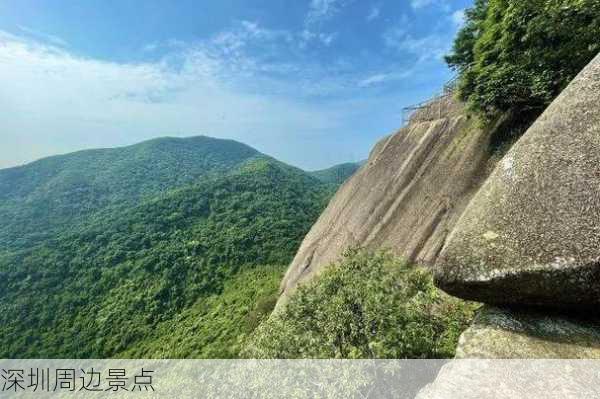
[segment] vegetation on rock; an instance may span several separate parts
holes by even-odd
[[[299,287],[286,304],[256,329],[242,354],[247,357],[264,358],[448,358],[453,356],[459,336],[472,319],[475,305],[449,297],[434,287],[430,273],[424,269],[410,264],[386,252],[371,253],[358,250],[349,250],[341,262],[328,268],[315,280]]]
[[[448,64],[459,72],[459,89],[462,99],[467,101],[473,109],[491,119],[500,114],[510,114],[514,120],[525,118],[532,122],[591,60],[600,50],[600,3],[596,0],[535,0],[523,1],[501,0],[476,0],[474,6],[466,12],[466,23],[456,38],[452,53],[446,57]]]

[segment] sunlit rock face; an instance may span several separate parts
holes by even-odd
[[[412,115],[409,125],[379,142],[372,151],[368,160],[339,190],[317,222],[305,238],[282,283],[282,302],[298,285],[311,279],[330,264],[338,260],[347,248],[389,249],[395,254],[421,264],[432,264],[437,258],[447,236],[472,197],[490,171],[488,146],[491,134],[481,129],[479,121],[466,115],[463,106],[449,96],[434,102]]]
[[[597,306],[600,302],[600,54],[572,82],[500,161],[492,174],[472,200],[456,225],[442,251],[435,267],[435,280],[437,285],[449,293],[464,298],[494,304],[511,304],[566,308]]]

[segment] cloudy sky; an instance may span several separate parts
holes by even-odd
[[[271,0],[157,1],[7,0],[0,2],[0,168],[15,166],[46,156],[82,149],[127,145],[155,137],[205,135],[238,140],[289,163],[307,169],[318,169],[338,163],[364,159],[376,140],[401,126],[401,108],[432,96],[451,75],[441,57],[449,49],[470,0]]]

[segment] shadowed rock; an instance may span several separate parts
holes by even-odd
[[[430,107],[417,111],[408,126],[379,142],[372,151],[366,164],[341,187],[317,222],[305,238],[282,283],[283,298],[290,294],[298,284],[312,278],[328,265],[338,260],[349,247],[362,247],[370,249],[391,249],[395,254],[420,263],[432,264],[439,254],[447,235],[491,168],[486,168],[489,156],[487,149],[491,134],[482,130],[476,120],[467,118],[461,105],[448,98],[431,103]]]
[[[600,304],[600,54],[572,82],[506,155],[468,206],[448,239],[435,268],[435,280],[437,285],[449,293],[463,298],[495,304],[537,305],[555,307],[586,307]]]

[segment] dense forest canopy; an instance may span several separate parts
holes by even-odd
[[[74,223],[80,223],[95,212],[115,208],[124,209],[173,189],[195,183],[204,178],[220,175],[242,165],[254,158],[268,158],[249,146],[233,141],[199,136],[188,138],[160,138],[121,148],[89,150],[45,158],[19,167],[0,170],[0,250],[6,248],[27,248],[54,235]]]
[[[459,91],[462,99],[468,101],[472,109],[490,119],[502,114],[510,113],[517,118],[535,119],[581,70],[600,50],[600,0],[476,0],[474,6],[466,12],[465,24],[456,37],[452,53],[446,57],[448,64],[459,73]]]
[[[346,163],[338,165],[322,170],[315,171],[309,173],[314,177],[325,183],[333,184],[337,186],[342,184],[359,169],[363,162],[359,162],[357,163]]]
[[[21,197],[21,201],[3,200],[3,210],[7,215],[18,214],[23,223],[34,225],[41,220],[52,232],[35,238],[24,235],[21,226],[3,225],[4,243],[0,252],[0,357],[37,358],[170,357],[235,357],[244,338],[271,309],[281,275],[308,230],[317,218],[332,193],[333,187],[300,170],[263,155],[241,144],[205,138],[175,142],[170,139],[142,144],[132,148],[70,154],[0,173],[2,184],[12,179],[24,184],[4,196]],[[77,174],[87,186],[106,189],[98,193],[103,205],[99,207],[92,190],[82,196],[66,195],[72,186],[66,177]],[[10,241],[13,236],[27,238],[27,245]],[[33,211],[39,212],[39,220],[25,218]],[[185,344],[177,345],[172,337],[185,338]],[[49,204],[44,209],[34,209],[36,203]],[[152,148],[151,155],[145,156],[148,146]]]

